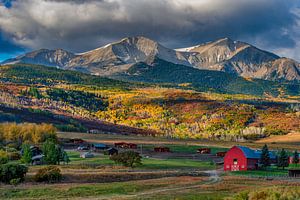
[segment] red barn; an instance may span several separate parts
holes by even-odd
[[[258,168],[259,163],[261,155],[261,151],[259,150],[254,150],[247,147],[241,146],[234,146],[228,151],[227,152],[224,158],[224,171],[240,171],[253,170]],[[275,155],[271,151],[270,154],[271,163],[276,163],[277,159]]]

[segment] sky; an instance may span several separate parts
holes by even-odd
[[[0,0],[0,61],[20,54],[25,52],[43,48],[52,49],[60,48],[78,53],[93,49],[129,36],[144,36],[156,40],[169,48],[178,48],[192,46],[202,43],[226,37],[247,42],[265,50],[271,51],[281,56],[293,58],[300,61],[300,23],[300,0]]]

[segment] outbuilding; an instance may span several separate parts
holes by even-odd
[[[114,155],[118,154],[118,150],[116,148],[110,147],[112,148],[107,149],[107,154],[111,156]]]
[[[132,143],[120,142],[119,143],[115,143],[114,146],[117,148],[122,148],[133,149],[137,149],[137,144]]]
[[[240,171],[253,170],[258,168],[261,156],[261,150],[254,150],[247,147],[241,146],[235,146],[226,152],[224,159],[224,171]],[[269,154],[271,163],[275,163],[277,162],[277,158],[275,154],[271,152]]]
[[[293,164],[294,162],[293,163],[294,157],[295,156],[290,156],[289,159],[289,164]],[[299,160],[297,164],[300,164],[300,159]],[[298,154],[299,158],[300,158],[300,154]]]
[[[94,151],[100,150],[104,150],[109,148],[106,144],[96,143],[92,144],[92,146]]]
[[[170,152],[170,149],[167,147],[155,147],[154,150],[156,152],[163,152],[161,153],[166,152]]]
[[[210,154],[211,153],[211,149],[209,148],[199,148],[198,150],[197,148],[197,153],[204,154]]]

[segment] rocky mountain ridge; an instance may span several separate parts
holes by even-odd
[[[300,82],[300,64],[292,59],[282,58],[272,53],[262,50],[244,42],[231,40],[230,38],[225,38],[191,47],[179,49],[170,49],[153,40],[143,37],[129,37],[121,40],[90,51],[78,54],[72,53],[61,49],[55,50],[51,50],[43,49],[31,52],[3,62],[2,64],[7,64],[24,63],[45,65],[64,69],[75,70],[101,76],[110,76],[120,73],[125,73],[133,65],[140,62],[144,62],[148,64],[152,57],[156,57],[162,60],[172,63],[200,69],[220,71],[238,75],[244,77],[256,78],[269,80],[292,81]]]

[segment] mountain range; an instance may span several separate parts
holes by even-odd
[[[155,41],[144,37],[129,37],[121,40],[87,52],[81,53],[74,53],[61,49],[54,50],[42,49],[24,54],[15,58],[9,59],[0,64],[5,65],[20,63],[45,65],[69,70],[73,70],[100,76],[117,77],[123,76],[129,77],[137,77],[149,70],[153,70],[152,67],[161,68],[170,64],[176,65],[177,71],[181,66],[187,74],[190,68],[190,73],[194,73],[197,70],[205,70],[220,71],[248,78],[252,78],[276,81],[285,81],[300,82],[300,64],[294,60],[280,57],[274,54],[260,49],[247,43],[239,41],[235,41],[229,38],[225,38],[191,47],[178,49],[170,49]]]

